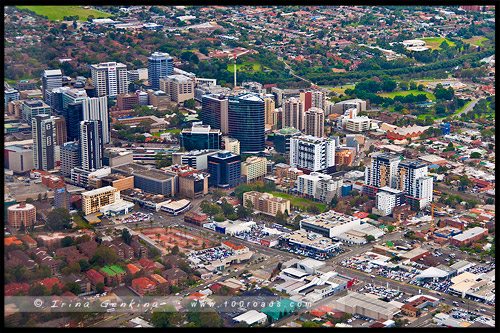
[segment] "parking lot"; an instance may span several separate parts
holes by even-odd
[[[413,262],[411,267],[406,268],[406,270],[400,269],[396,270],[380,266],[369,261],[363,256],[360,256],[352,258],[346,259],[340,262],[341,266],[365,272],[370,274],[388,278],[396,281],[407,282],[411,280],[420,273],[419,268],[423,268],[423,265],[419,264]]]
[[[385,287],[387,286],[376,286],[373,284],[366,284],[366,285],[362,287],[359,291],[361,293],[367,293],[376,295],[380,297],[381,298],[385,298],[391,300],[401,301],[405,294],[395,289],[389,289]]]
[[[113,225],[114,224],[119,224],[136,223],[140,223],[149,221],[151,219],[152,213],[146,214],[148,213],[137,212],[133,212],[133,213],[125,215],[121,217],[119,217],[111,218],[109,224]]]

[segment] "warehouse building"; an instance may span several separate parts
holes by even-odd
[[[367,294],[349,293],[345,296],[340,298],[334,302],[334,308],[345,313],[358,314],[377,320],[382,318],[389,319],[393,317],[396,313],[400,311],[397,307],[387,302],[382,301]]]

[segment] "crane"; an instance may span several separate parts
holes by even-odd
[[[443,209],[436,206],[431,202],[431,226],[429,230],[432,234],[434,231],[434,221],[433,216],[434,212],[434,208],[436,208],[442,211],[448,215],[452,217],[454,216],[450,214]]]

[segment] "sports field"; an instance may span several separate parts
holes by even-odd
[[[107,13],[92,9],[87,9],[80,6],[17,6],[17,8],[22,9],[27,9],[34,12],[39,15],[46,16],[53,21],[62,21],[65,16],[73,16],[78,15],[80,21],[86,21],[88,16],[92,15],[96,18],[105,18],[113,15]]]
[[[280,192],[271,192],[271,194],[277,197],[282,197],[282,198],[290,200],[291,205],[295,206],[296,207],[300,207],[305,210],[307,206],[317,206],[321,211],[322,212],[326,209],[326,205],[314,202],[307,200],[308,199],[294,197],[284,193]]]
[[[410,90],[406,91],[400,91],[388,93],[384,93],[376,94],[382,97],[395,98],[393,97],[399,96],[403,96],[403,97],[411,94],[415,95],[415,96],[419,94],[424,94],[426,95],[428,99],[433,101],[435,100],[435,96],[431,93],[423,91],[415,90]]]
[[[446,41],[449,46],[451,47],[455,46],[455,43],[445,38],[444,38],[438,37],[440,38],[422,38],[420,39],[426,42],[426,45],[424,45],[432,50],[436,49],[440,49],[440,45],[441,45],[443,41]]]
[[[244,62],[241,64],[237,64],[237,70],[239,71],[258,72],[262,71],[262,66],[260,63],[254,62]],[[227,66],[227,70],[231,72],[232,74],[234,71],[234,64],[231,64]]]

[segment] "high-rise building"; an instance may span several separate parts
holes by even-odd
[[[279,210],[283,215],[285,212],[289,213],[291,212],[290,207],[290,200],[284,199],[280,197],[275,197],[269,193],[262,193],[253,191],[243,193],[243,203],[244,207],[248,207],[248,199],[252,204],[254,209],[259,212],[271,216],[275,216]]]
[[[185,101],[189,99],[194,99],[194,81],[190,78],[184,75],[171,75],[160,79],[160,89],[171,96],[171,100],[175,102],[180,103]]]
[[[240,143],[241,152],[259,152],[265,150],[265,109],[264,100],[255,94],[249,93],[246,93],[228,98],[228,114],[229,136],[236,138]]]
[[[96,95],[99,97],[104,96],[115,97],[119,94],[126,94],[128,91],[128,79],[127,66],[121,63],[110,62],[91,65],[91,76],[92,82],[96,90]]]
[[[275,107],[275,103],[272,98],[266,97],[268,98],[264,98],[265,108],[265,124],[270,126],[274,126],[277,124],[276,120]]]
[[[227,151],[221,151],[214,155],[208,156],[208,172],[210,175],[210,185],[215,187],[224,188],[231,188],[235,187],[240,183],[241,177],[241,156],[232,154]]]
[[[71,193],[67,190],[66,186],[62,188],[60,188],[54,189],[54,207],[57,208],[63,207],[69,209],[67,210],[71,210],[71,202],[70,204],[71,197]]]
[[[290,140],[290,162],[291,166],[296,167],[306,173],[311,172],[322,172],[328,174],[335,171],[335,141],[330,138],[321,138],[305,135],[303,136],[292,137]]]
[[[388,153],[376,153],[372,155],[371,164],[365,168],[365,184],[371,186],[379,188],[386,186],[396,188],[397,169],[400,161],[400,157],[396,155]]]
[[[149,83],[154,90],[160,89],[159,79],[174,74],[173,65],[173,58],[166,53],[154,52],[148,59],[148,79]]]
[[[32,120],[34,116],[41,115],[45,115],[50,116],[51,114],[51,109],[49,105],[40,100],[25,100],[24,102],[23,100],[22,110],[23,120],[29,124],[32,124]]]
[[[82,192],[82,209],[85,215],[88,215],[93,213],[98,212],[100,207],[105,206],[111,204],[120,200],[120,192],[115,188],[110,186],[106,186],[101,188],[86,192]]]
[[[60,69],[57,69],[53,70],[44,70],[42,73],[42,86],[43,100],[49,103],[48,99],[47,99],[49,90],[50,91],[52,91],[52,89],[62,87],[62,73]]]
[[[325,119],[324,112],[322,109],[315,107],[311,107],[305,113],[305,119],[304,134],[319,137],[324,137],[324,121]]]
[[[88,99],[89,98],[85,89],[65,89],[62,93],[62,107],[63,109],[67,108],[68,104],[77,103]]]
[[[83,120],[100,120],[102,128],[102,135],[103,143],[106,144],[110,142],[110,134],[109,115],[107,103],[107,96],[92,98],[82,101],[83,113]]]
[[[267,159],[264,157],[250,156],[245,161],[241,163],[241,174],[246,176],[247,184],[257,180],[262,180],[266,176],[267,170]]]
[[[78,142],[71,141],[66,143],[60,147],[61,163],[61,174],[66,177],[71,176],[71,169],[75,167],[80,167],[80,150]]]
[[[288,127],[275,131],[274,134],[274,149],[278,152],[282,154],[289,155],[290,153],[290,140],[292,137],[301,135],[301,132],[299,130],[292,127]]]
[[[318,90],[302,92],[301,91],[300,98],[304,103],[304,111],[308,111],[311,107],[315,107],[324,110],[325,107],[326,93],[322,91]]]
[[[83,106],[81,102],[76,103],[68,104],[66,108],[62,112],[66,122],[67,140],[70,141],[79,140],[79,125],[83,118]]]
[[[7,88],[9,89],[4,90],[4,108],[7,109],[8,103],[11,101],[19,100],[20,98],[19,91],[15,89],[11,88]]]
[[[293,127],[301,131],[305,130],[304,129],[305,122],[304,118],[304,114],[305,110],[303,101],[297,98],[292,97],[283,101],[283,128],[288,127]]]
[[[54,143],[58,146],[62,146],[66,141],[67,143],[67,131],[66,122],[64,117],[55,117],[54,123],[56,138],[56,142]]]
[[[56,147],[55,143],[56,141],[54,125],[55,117],[52,117],[44,115],[38,115],[33,117],[32,130],[34,152],[34,165],[35,169],[46,171],[54,169],[56,165]]]
[[[341,177],[334,177],[321,173],[314,172],[308,175],[305,174],[298,176],[296,182],[295,182],[298,193],[307,197],[327,203],[330,203],[335,196],[340,197],[343,181]]]
[[[404,160],[399,163],[398,167],[395,187],[400,190],[404,191],[407,195],[407,203],[411,206],[419,209],[424,207],[432,201],[433,197],[433,186],[432,177],[428,177],[428,167],[426,163],[418,160]]]
[[[211,129],[210,125],[202,125],[199,123],[194,123],[191,129],[183,129],[180,135],[181,147],[183,147],[188,151],[192,150],[215,149],[221,149],[222,145],[222,132],[218,129]]]
[[[36,207],[31,204],[22,202],[24,203],[19,203],[12,205],[7,208],[8,216],[8,222],[9,226],[14,228],[18,230],[22,228],[22,227],[27,228],[33,226],[36,221]]]
[[[81,167],[85,170],[91,171],[93,170],[100,169],[103,165],[103,155],[104,147],[102,135],[102,124],[100,120],[85,120],[80,123],[80,142],[79,140],[80,147]]]
[[[203,95],[201,105],[202,103],[202,109],[200,113],[200,119],[204,125],[209,125],[214,128],[219,129],[225,134],[229,133],[228,132],[228,98],[222,95],[211,94],[209,95]]]

